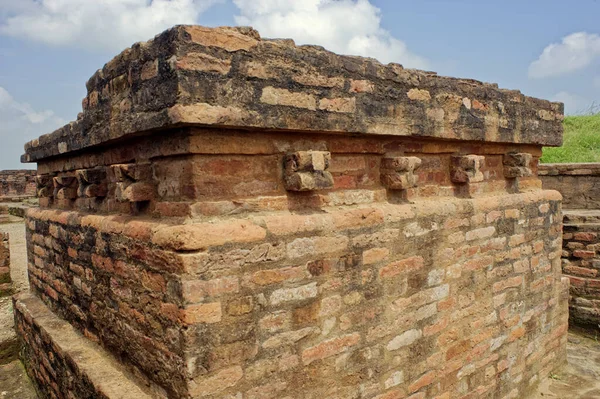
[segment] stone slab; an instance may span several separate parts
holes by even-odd
[[[499,89],[497,85],[472,80],[443,77],[431,72],[406,69],[397,64],[384,65],[373,59],[338,55],[317,46],[296,46],[292,40],[263,40],[252,28],[207,28],[199,26],[175,26],[147,42],[134,44],[110,61],[87,81],[88,94],[83,101],[83,111],[76,120],[54,132],[27,143],[22,161],[31,162],[116,140],[136,133],[181,126],[206,126],[226,128],[271,129],[294,131],[428,137],[446,139],[559,146],[562,142],[563,105],[525,96],[518,91]]]

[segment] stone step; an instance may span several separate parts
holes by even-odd
[[[600,224],[600,210],[592,210],[582,209],[580,210],[563,210],[563,224]]]
[[[67,322],[58,317],[38,298],[27,292],[14,296],[14,305],[17,333],[23,341],[24,348],[24,362],[30,376],[35,383],[44,387],[43,392],[52,392],[59,398],[63,398],[69,391],[69,398],[97,397],[114,399],[137,398],[142,399],[155,397],[121,366],[100,346],[81,335]]]

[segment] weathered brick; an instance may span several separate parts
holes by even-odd
[[[315,283],[311,283],[306,285],[298,287],[292,288],[283,288],[276,290],[271,294],[270,299],[270,303],[275,306],[284,303],[294,301],[300,301],[316,297],[318,293],[317,284]]]
[[[330,357],[346,351],[360,342],[361,336],[357,333],[340,336],[329,340],[324,341],[317,345],[306,349],[302,353],[302,362],[306,365],[311,364],[312,362]]]
[[[205,323],[216,323],[221,321],[222,315],[221,302],[212,302],[214,303],[209,303],[190,305],[181,311],[181,317],[184,323],[188,324]]]
[[[496,232],[496,230],[494,226],[490,226],[488,227],[480,228],[468,231],[466,234],[466,240],[469,241],[488,238],[493,236]]]
[[[384,278],[388,278],[396,276],[402,273],[412,272],[417,270],[423,268],[424,264],[423,258],[419,256],[409,258],[405,259],[391,263],[381,268],[379,272],[380,277]]]

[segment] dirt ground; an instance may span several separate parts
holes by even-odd
[[[14,326],[12,303],[12,298],[0,298],[0,399],[37,399],[36,393],[20,361],[16,359],[18,347]],[[11,277],[16,291],[28,289],[26,250],[25,229],[23,219],[9,215],[6,219],[9,223],[0,223],[0,231],[10,233],[11,269]]]
[[[554,374],[548,379],[540,384],[538,391],[531,399],[600,399],[600,329],[594,332],[571,328],[569,334],[567,349],[568,364]]]
[[[8,232],[10,236],[11,276],[15,290],[16,291],[20,291],[28,288],[27,267],[26,250],[25,227],[23,219],[14,216],[10,216],[10,223],[6,223],[0,224],[0,232]]]

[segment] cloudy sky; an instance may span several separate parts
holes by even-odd
[[[383,62],[397,62],[409,67],[423,68],[443,74],[499,83],[501,87],[521,90],[528,95],[565,102],[567,114],[583,113],[595,102],[600,102],[600,0],[505,0],[501,1],[461,0],[0,0],[0,169],[29,167],[18,162],[25,142],[75,119],[85,95],[85,81],[99,68],[116,54],[136,41],[146,40],[172,25],[197,23],[208,26],[233,25],[250,25],[258,29],[263,37],[290,37],[300,44],[319,44],[335,52],[375,57]]]

